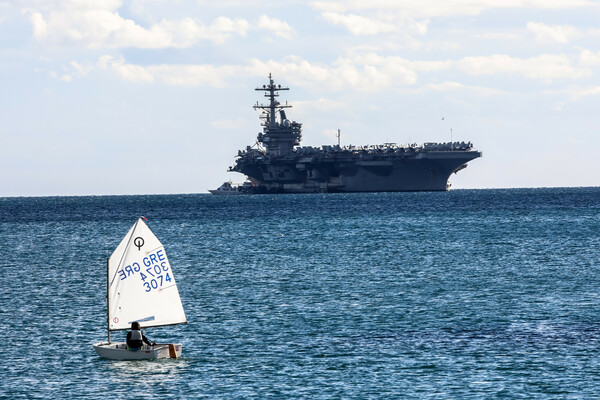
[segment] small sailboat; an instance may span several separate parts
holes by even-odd
[[[181,354],[182,344],[157,344],[153,346],[144,345],[140,350],[130,351],[125,342],[111,342],[111,332],[131,329],[131,322],[138,321],[143,328],[182,324],[187,322],[173,273],[164,248],[140,216],[107,261],[107,321],[108,341],[94,344],[94,348],[100,357],[115,360],[133,360],[167,358],[178,358]]]

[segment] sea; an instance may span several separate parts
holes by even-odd
[[[540,189],[453,190],[441,193],[386,193],[214,196],[206,194],[123,196],[0,198],[0,399],[470,399],[591,399],[600,397],[600,188],[550,188]],[[189,324],[144,330],[151,341],[183,343],[182,358],[153,361],[109,361],[98,357],[91,344],[106,340],[106,259],[141,214],[166,248]],[[112,340],[124,340],[125,332],[112,332]]]

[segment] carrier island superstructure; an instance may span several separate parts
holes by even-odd
[[[278,102],[279,92],[290,90],[275,83],[269,74],[269,83],[255,90],[265,92],[267,104],[256,103],[253,108],[262,112],[263,131],[258,134],[256,145],[239,151],[235,163],[228,171],[243,173],[253,185],[239,189],[249,193],[314,193],[337,192],[389,192],[412,191],[446,191],[449,187],[448,180],[451,174],[466,168],[466,163],[481,156],[481,152],[474,150],[471,142],[433,143],[402,146],[390,143],[380,145],[362,146],[325,145],[321,147],[300,146],[302,135],[302,124],[288,119],[285,110],[292,106]]]

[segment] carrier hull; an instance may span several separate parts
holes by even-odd
[[[251,177],[264,193],[381,192],[426,191],[445,191],[449,189],[448,180],[451,174],[465,168],[468,161],[481,156],[481,152],[473,151],[438,152],[434,154],[420,153],[404,155],[381,157],[376,156],[372,159],[361,159],[356,154],[345,154],[341,150],[335,155],[331,155],[326,160],[319,157],[301,157],[294,154],[289,157],[267,158],[261,157],[238,160],[234,170]]]

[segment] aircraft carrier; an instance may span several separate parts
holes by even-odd
[[[269,74],[269,83],[258,88],[268,100],[267,104],[256,103],[253,108],[261,111],[263,131],[258,134],[256,144],[239,151],[234,165],[228,171],[243,173],[250,183],[236,189],[245,193],[320,193],[355,192],[445,191],[449,189],[449,176],[465,168],[466,163],[481,156],[481,152],[474,150],[470,142],[433,143],[402,145],[391,143],[366,146],[340,146],[338,133],[338,144],[319,147],[300,146],[302,135],[302,124],[288,119],[285,110],[292,106],[278,102],[279,92],[290,90],[275,83]]]

